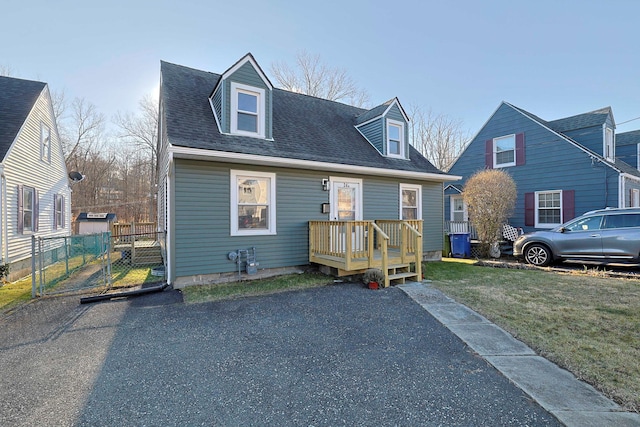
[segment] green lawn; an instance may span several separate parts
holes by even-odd
[[[640,279],[607,278],[601,272],[563,273],[548,271],[483,267],[457,262],[426,263],[425,278],[431,280],[434,287],[485,316],[533,348],[536,352],[572,372],[579,378],[589,382],[629,410],[640,411]]]
[[[32,279],[29,277],[16,282],[6,284],[0,288],[0,313],[7,311],[18,305],[31,299],[32,285]]]

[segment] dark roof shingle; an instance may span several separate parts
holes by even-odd
[[[630,131],[616,134],[615,139],[616,146],[633,145],[640,144],[640,130]]]
[[[382,156],[355,128],[357,117],[367,111],[341,103],[278,89],[273,89],[272,141],[242,136],[223,134],[218,130],[208,98],[220,78],[218,74],[203,71],[161,61],[162,84],[161,93],[169,142],[177,146],[256,155],[388,169],[425,173],[446,174],[436,168],[415,149],[410,146],[410,160],[398,159]]]
[[[608,116],[611,115],[611,107],[606,107],[597,110],[548,122],[549,127],[558,132],[563,132],[601,125],[605,123]]]
[[[10,77],[0,76],[0,161],[5,155],[13,142],[40,94],[46,85],[46,83],[20,79]]]

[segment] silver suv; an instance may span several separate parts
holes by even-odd
[[[532,232],[520,236],[514,243],[514,256],[536,266],[546,266],[556,260],[594,260],[604,262],[640,262],[640,208],[610,208],[589,212],[566,223],[550,230]]]

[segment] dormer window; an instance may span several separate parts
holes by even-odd
[[[387,155],[391,157],[400,157],[404,158],[404,123],[388,119],[387,122]]]
[[[605,130],[604,157],[608,160],[613,161],[615,156],[614,143],[614,134],[612,129],[606,126]]]
[[[265,112],[265,90],[233,82],[231,84],[231,133],[235,134],[265,138],[264,116]]]

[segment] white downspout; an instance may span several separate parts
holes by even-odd
[[[0,202],[2,205],[0,208],[0,263],[5,264],[8,262],[8,246],[7,242],[8,236],[7,213],[7,201],[6,178],[4,172],[4,166],[0,163],[0,193],[1,191]]]
[[[172,283],[173,265],[175,261],[172,249],[173,241],[173,227],[172,223],[173,219],[171,214],[173,201],[172,194],[173,189],[172,180],[176,176],[173,170],[174,164],[173,152],[170,151],[167,172],[167,183],[165,193],[165,209],[166,223],[167,225],[166,230],[165,243],[167,260],[166,273],[167,284],[171,285]]]

